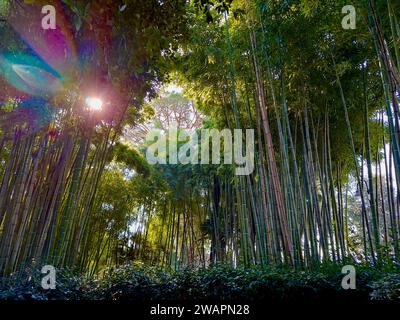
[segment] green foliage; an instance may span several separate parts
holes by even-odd
[[[357,290],[344,290],[340,287],[343,276],[340,265],[333,265],[312,271],[298,271],[283,269],[240,268],[234,269],[225,265],[220,265],[205,269],[185,269],[175,272],[159,268],[145,266],[140,264],[134,264],[110,269],[101,277],[85,278],[67,270],[60,270],[57,274],[57,285],[56,290],[43,290],[40,285],[40,274],[36,271],[35,275],[30,274],[29,279],[11,278],[4,279],[0,288],[0,299],[11,300],[111,300],[156,301],[212,301],[216,303],[226,301],[290,301],[306,299],[319,300],[335,298],[344,301],[349,298],[367,301],[368,299],[399,300],[400,274],[383,274],[371,269],[361,267],[357,267]]]
[[[150,174],[151,168],[144,157],[140,153],[140,152],[122,143],[116,143],[113,149],[112,153],[110,153],[111,157],[114,157],[116,161],[120,163],[124,163],[127,167],[136,171],[138,173],[147,176]]]
[[[9,7],[10,5],[8,0],[2,0],[0,3],[0,19],[2,19],[6,17],[8,13],[9,9]]]
[[[34,268],[31,270],[25,270],[25,274],[14,274],[6,278],[0,279],[0,300],[79,300],[88,298],[87,293],[94,284],[89,282],[87,278],[83,277],[68,269],[58,270],[56,279],[57,283],[57,290],[44,290],[41,285],[41,280],[43,276],[39,270]]]
[[[374,282],[370,285],[373,290],[370,297],[374,300],[391,300],[400,301],[400,274],[387,274],[380,279]]]

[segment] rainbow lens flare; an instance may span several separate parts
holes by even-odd
[[[10,53],[0,54],[0,72],[9,84],[21,91],[30,95],[45,97],[54,95],[63,88],[61,76],[46,63],[43,60],[36,56],[17,52],[19,53]]]

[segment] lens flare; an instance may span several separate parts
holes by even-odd
[[[89,107],[89,110],[94,111],[98,111],[102,110],[103,103],[101,99],[94,97],[87,97],[85,101],[87,106]]]
[[[18,52],[8,52],[0,55],[0,74],[15,88],[33,96],[50,96],[54,95],[62,89],[62,79],[60,75],[41,59],[37,56],[30,54]]]

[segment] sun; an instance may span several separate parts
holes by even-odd
[[[94,111],[98,111],[102,110],[103,102],[101,99],[94,97],[87,97],[85,101],[87,106],[89,107],[89,110]]]

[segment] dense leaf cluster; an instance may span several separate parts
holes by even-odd
[[[40,285],[41,276],[38,271],[31,273],[27,279],[14,277],[3,279],[3,283],[0,287],[0,298],[10,300],[124,300],[147,301],[208,301],[219,302],[240,300],[257,302],[308,299],[314,300],[331,299],[345,300],[349,298],[364,301],[371,299],[388,300],[399,300],[400,277],[398,273],[390,273],[384,274],[373,269],[360,267],[357,271],[357,290],[350,290],[346,291],[341,288],[342,277],[340,265],[325,265],[314,271],[298,271],[279,269],[240,268],[236,269],[222,265],[200,270],[185,269],[174,272],[159,268],[147,267],[140,265],[129,265],[106,271],[103,278],[86,278],[82,276],[77,276],[71,271],[63,270],[58,273],[56,290],[43,290]]]

